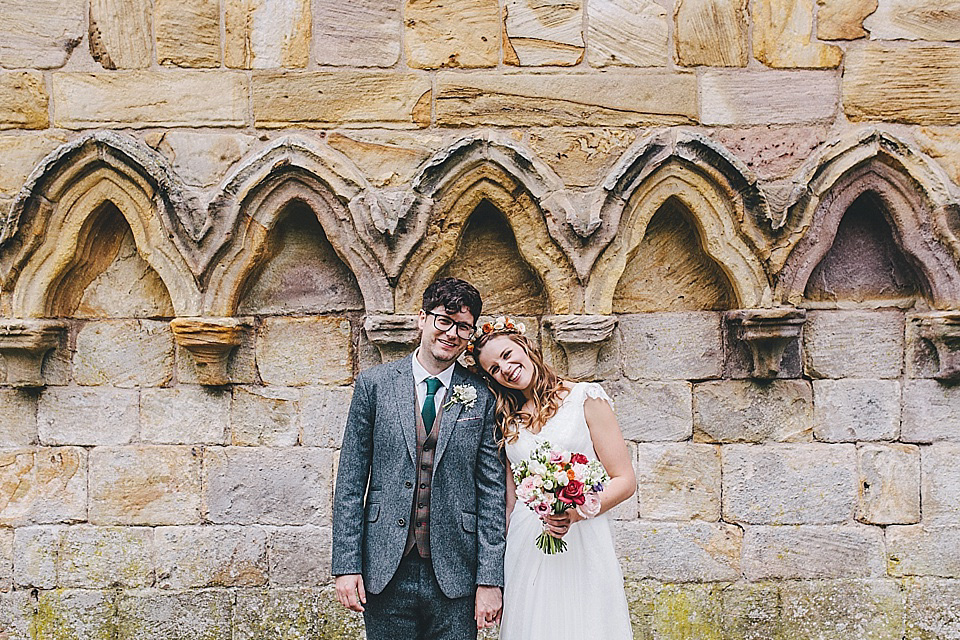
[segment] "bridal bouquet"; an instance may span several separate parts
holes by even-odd
[[[554,449],[549,442],[543,442],[528,458],[517,463],[513,468],[517,498],[538,515],[560,514],[571,508],[577,508],[586,518],[599,514],[600,502],[598,494],[609,477],[599,461],[590,461],[582,454]],[[567,547],[563,539],[554,537],[545,531],[536,540],[537,547],[547,554],[563,552]]]

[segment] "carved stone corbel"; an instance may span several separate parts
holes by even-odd
[[[230,354],[241,342],[244,323],[241,319],[228,317],[212,318],[199,318],[176,318],[171,321],[171,327],[178,344],[191,354],[195,362],[199,383],[203,385],[218,386],[229,383],[228,366]]]
[[[960,312],[952,312],[934,312],[919,314],[914,320],[917,324],[920,336],[931,343],[936,350],[940,368],[934,376],[938,380],[953,381],[960,379]]]
[[[403,357],[411,352],[417,343],[419,335],[416,315],[368,315],[364,322],[364,330],[368,338],[377,348],[380,353],[382,362],[389,362]]]
[[[544,318],[544,324],[550,330],[554,340],[562,347],[567,356],[568,372],[571,377],[588,380],[596,378],[597,374],[599,352],[604,343],[611,337],[617,324],[616,316],[592,315],[559,315]]]
[[[765,379],[777,378],[785,352],[792,342],[799,344],[802,328],[806,318],[806,310],[791,308],[778,308],[776,309],[744,309],[727,312],[728,334],[736,340],[746,344],[752,357],[751,377]]]
[[[42,375],[42,366],[45,355],[58,344],[61,334],[66,328],[66,323],[50,320],[18,319],[0,320],[0,352],[3,356],[7,366],[7,385],[24,388],[45,386],[45,382]]]

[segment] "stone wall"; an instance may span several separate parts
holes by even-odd
[[[360,621],[334,604],[329,567],[332,482],[355,372],[408,352],[416,338],[412,318],[426,283],[450,273],[476,281],[491,312],[521,316],[536,329],[551,363],[610,389],[638,470],[638,496],[616,510],[616,532],[638,639],[960,638],[960,269],[960,3],[939,0],[315,0],[0,0],[0,355],[0,639],[288,639],[361,637]]]

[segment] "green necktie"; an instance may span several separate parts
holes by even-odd
[[[438,390],[441,388],[442,384],[438,378],[433,377],[429,377],[425,380],[427,387],[427,394],[421,412],[421,414],[427,436],[429,435],[434,424],[436,417],[435,397]]]

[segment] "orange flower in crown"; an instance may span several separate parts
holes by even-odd
[[[524,335],[526,331],[526,327],[524,323],[520,322],[516,322],[507,316],[499,316],[491,322],[485,322],[478,326],[473,337],[468,344],[463,356],[463,364],[470,368],[476,368],[475,345],[476,341],[481,337],[496,334],[506,334],[513,333]]]

